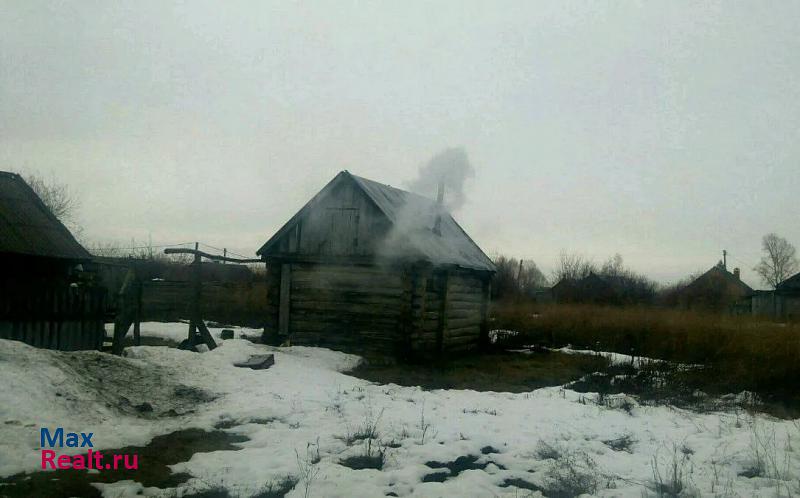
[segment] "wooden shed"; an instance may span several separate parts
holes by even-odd
[[[265,338],[275,341],[290,340],[293,344],[316,345],[366,354],[427,357],[477,349],[488,337],[487,320],[491,279],[495,266],[439,202],[342,171],[336,176],[256,252],[267,264],[268,282],[268,313],[265,326]]]
[[[38,347],[65,350],[99,349],[104,341],[105,291],[89,280],[83,279],[78,267],[90,259],[90,255],[75,239],[66,227],[53,215],[27,183],[17,174],[0,171],[0,260],[3,270],[0,274],[0,339],[19,340]]]

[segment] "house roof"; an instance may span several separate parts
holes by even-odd
[[[702,285],[701,284],[702,282],[707,281],[713,278],[720,278],[728,283],[738,287],[744,293],[749,294],[753,294],[753,289],[739,278],[730,272],[720,263],[719,263],[698,277],[685,288],[687,289]]]
[[[596,292],[614,291],[614,287],[612,281],[616,277],[602,277],[592,272],[580,278],[563,278],[551,288],[558,290],[559,288],[568,289],[580,289],[585,291]]]
[[[18,174],[0,171],[0,253],[6,253],[74,260],[88,260],[91,256],[77,241],[69,231],[49,210],[33,190]]]
[[[450,264],[469,269],[495,271],[494,264],[445,209],[429,198],[342,171],[313,198],[268,241],[256,253],[262,256],[307,211],[327,192],[340,182],[353,182],[391,223],[393,227],[389,235],[393,240],[385,246],[394,253],[388,256],[402,256],[401,252],[413,252],[422,259],[437,265],[446,265]],[[434,232],[437,216],[440,217],[439,235]]]
[[[800,291],[800,273],[798,273],[781,282],[777,287],[776,290],[783,291]]]

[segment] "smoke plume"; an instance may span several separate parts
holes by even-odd
[[[474,177],[475,171],[469,160],[463,147],[445,149],[436,155],[424,165],[419,168],[418,177],[407,185],[407,189],[429,198],[436,199],[439,182],[444,183],[444,204],[448,210],[453,211],[459,209],[466,201],[464,186],[466,179]]]

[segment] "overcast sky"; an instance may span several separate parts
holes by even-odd
[[[800,247],[800,2],[433,2],[88,2],[0,1],[0,169],[50,176],[69,185],[83,202],[78,217],[89,241],[171,244],[196,240],[250,255],[310,197],[342,169],[400,187],[414,179],[419,167],[445,148],[464,146],[476,173],[466,184],[467,203],[454,215],[487,253],[524,256],[551,270],[561,250],[580,252],[599,262],[618,252],[631,267],[664,282],[713,265],[727,248],[730,266],[742,266],[744,279],[755,286],[761,236],[774,230]]]

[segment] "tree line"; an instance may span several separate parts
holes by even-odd
[[[526,260],[500,255],[495,260],[497,271],[493,281],[492,294],[493,298],[534,296],[541,289],[564,280],[579,280],[591,274],[604,278],[615,287],[625,302],[651,302],[659,296],[663,297],[675,293],[690,283],[699,273],[670,286],[665,287],[625,266],[621,255],[616,254],[599,265],[592,260],[578,253],[561,252],[556,267],[548,279],[533,260]],[[762,239],[762,256],[759,262],[753,269],[765,284],[773,288],[800,271],[800,261],[797,256],[796,249],[788,240],[774,233],[768,233]],[[22,176],[54,216],[68,226],[78,239],[82,239],[82,228],[78,221],[77,211],[80,205],[80,199],[67,185],[55,179],[30,174]],[[99,256],[122,256],[125,251],[116,244],[95,244],[86,244],[92,254]],[[143,247],[135,254],[129,253],[125,255],[139,259],[159,259],[159,255],[153,254],[153,247]]]

